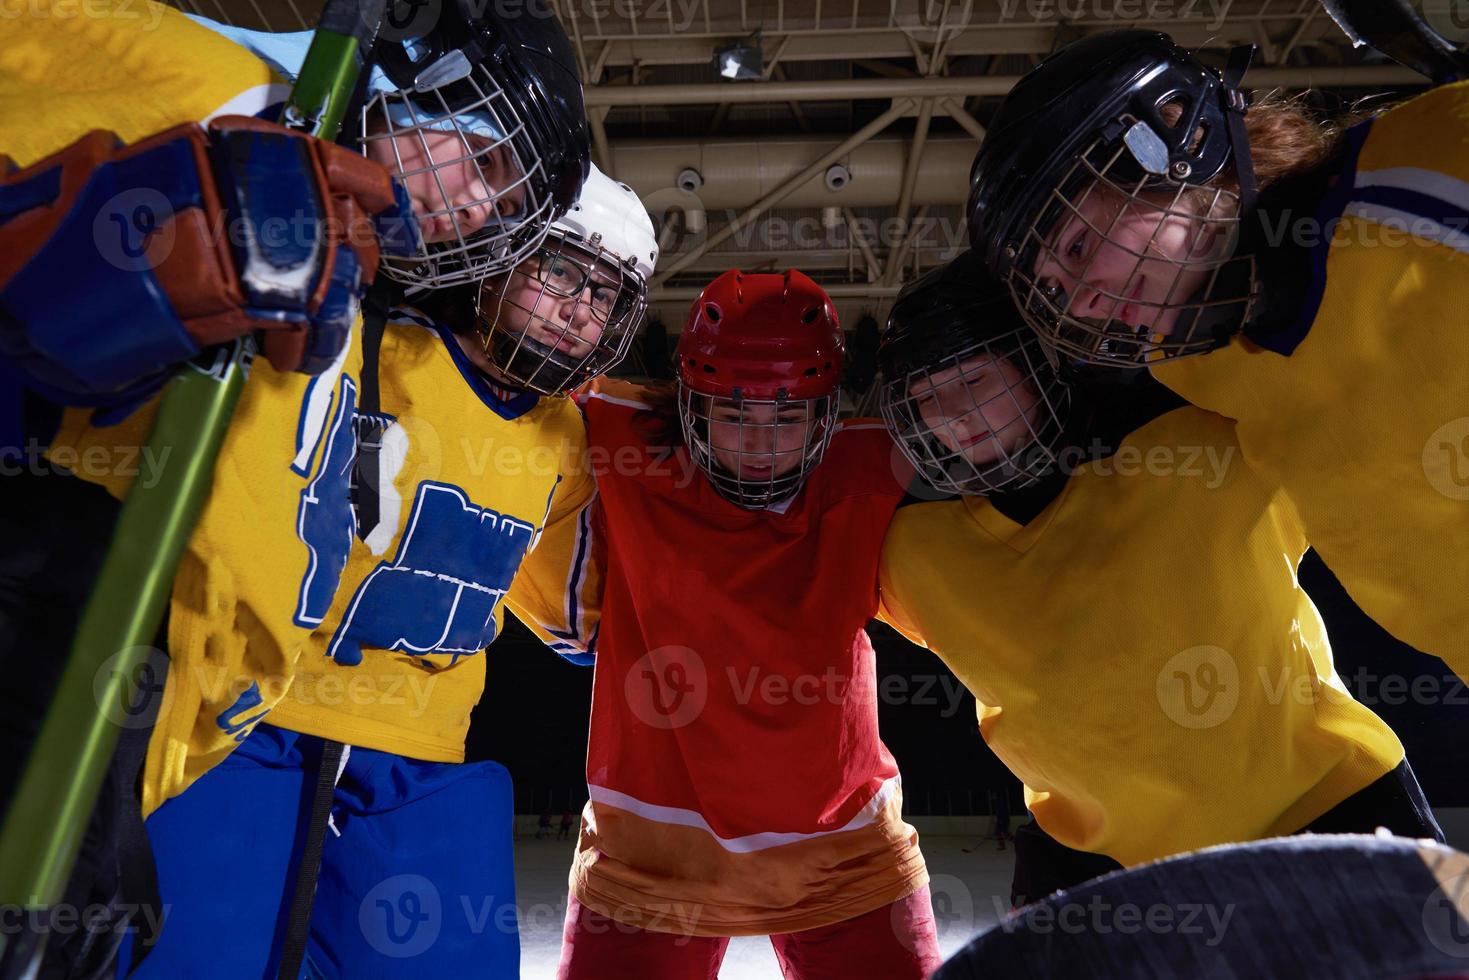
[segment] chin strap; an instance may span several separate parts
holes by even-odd
[[[1256,46],[1252,44],[1234,47],[1231,51],[1223,74],[1224,88],[1224,105],[1239,188],[1241,216],[1254,210],[1258,195],[1258,191],[1245,122],[1249,101],[1241,82],[1254,57]]]

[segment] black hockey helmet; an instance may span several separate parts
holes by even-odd
[[[1070,394],[1047,350],[1017,311],[1006,288],[987,275],[977,254],[968,250],[948,264],[932,271],[905,287],[894,302],[879,348],[881,414],[900,449],[929,485],[946,493],[985,494],[1027,486],[1051,471],[1062,444],[1071,407]]]
[[[1244,120],[1248,100],[1239,85],[1253,49],[1237,48],[1222,75],[1178,47],[1166,34],[1142,30],[1117,30],[1091,35],[1050,56],[1012,88],[994,120],[972,167],[969,203],[970,241],[992,274],[1009,284],[1013,297],[1034,329],[1069,358],[1084,362],[1129,367],[1213,349],[1228,332],[1218,325],[1228,320],[1234,329],[1244,322],[1255,287],[1252,272],[1226,272],[1241,219],[1255,205],[1255,184]],[[1122,323],[1128,304],[1140,305],[1125,289],[1093,289],[1110,303],[1103,314],[1081,315],[1072,310],[1068,290],[1082,283],[1046,280],[1035,271],[1047,260],[1058,258],[1051,238],[1081,213],[1080,202],[1100,186],[1094,205],[1106,200],[1114,223],[1143,210],[1153,213],[1158,234],[1166,222],[1181,218],[1199,226],[1188,254],[1173,262],[1180,282],[1189,274],[1189,293],[1151,302],[1147,315],[1129,314],[1131,326]],[[1151,241],[1132,250],[1137,266],[1158,261]],[[1153,330],[1165,309],[1183,325]],[[1105,240],[1111,226],[1091,226]],[[1226,173],[1233,183],[1215,180]]]
[[[536,249],[550,224],[573,206],[590,169],[590,150],[582,87],[572,47],[547,0],[520,0],[514,5],[468,0],[437,0],[416,4],[399,1],[374,49],[374,61],[389,84],[375,85],[364,114],[367,138],[400,137],[427,130],[454,131],[464,139],[464,151],[454,159],[433,162],[435,166],[474,165],[482,154],[503,148],[519,176],[516,184],[525,201],[513,214],[500,207],[478,230],[466,230],[454,217],[455,240],[428,247],[426,256],[395,262],[389,271],[402,282],[426,286],[454,285],[508,270]],[[481,202],[490,205],[506,187]]]
[[[968,207],[970,242],[994,274],[1003,276],[1015,262],[1024,260],[1025,234],[1047,208],[1047,200],[1076,159],[1089,151],[1109,157],[1124,147],[1133,178],[1157,178],[1202,186],[1233,164],[1241,185],[1253,186],[1253,170],[1241,123],[1247,103],[1236,76],[1230,82],[1180,48],[1164,33],[1142,30],[1114,30],[1087,36],[1051,55],[1010,89],[972,165]],[[1163,109],[1173,104],[1181,111],[1175,123],[1165,120]],[[1241,76],[1248,61],[1232,59],[1231,72]],[[1148,132],[1133,129],[1137,122],[1146,123]],[[1240,127],[1231,125],[1231,116],[1241,120]]]

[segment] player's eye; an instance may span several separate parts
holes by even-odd
[[[1088,229],[1082,226],[1069,242],[1065,251],[1065,256],[1073,262],[1079,262],[1083,257],[1088,241]]]

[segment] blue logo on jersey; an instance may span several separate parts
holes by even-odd
[[[231,706],[217,716],[217,724],[226,734],[231,735],[236,742],[243,742],[248,736],[257,722],[261,720],[268,713],[268,709],[242,719],[237,716],[263,705],[263,700],[257,683],[253,683],[236,700]]]
[[[363,646],[418,655],[433,653],[474,654],[492,642],[496,630],[494,611],[536,535],[533,524],[472,504],[458,487],[424,480],[419,485],[409,520],[392,563],[382,561],[359,586],[327,652],[341,664],[354,665],[361,663]]]
[[[299,626],[314,627],[322,622],[336,593],[354,536],[354,520],[351,506],[349,485],[356,452],[356,445],[352,422],[355,412],[356,385],[350,377],[343,374],[336,412],[327,437],[327,445],[316,477],[302,490],[297,520],[297,534],[308,550],[308,566],[300,586],[294,621]]]

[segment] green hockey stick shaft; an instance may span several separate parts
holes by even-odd
[[[148,441],[149,451],[170,462],[155,483],[134,483],[125,500],[96,584],[80,619],[68,660],[0,835],[0,910],[46,911],[60,901],[119,735],[117,707],[128,704],[130,685],[156,637],[181,557],[210,491],[216,461],[245,380],[244,345],[236,343],[232,350],[222,350],[212,371],[189,366],[167,384]],[[334,140],[384,12],[384,0],[328,0],[282,118],[283,124]],[[5,949],[23,939],[27,931],[0,930],[0,962],[35,961],[42,949]]]

